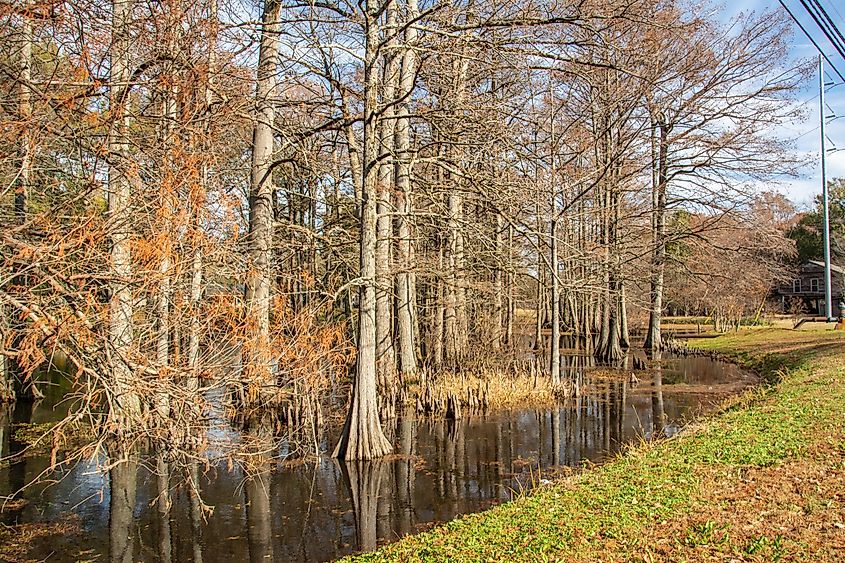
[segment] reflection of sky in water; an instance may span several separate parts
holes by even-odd
[[[133,561],[191,561],[201,552],[206,561],[250,560],[250,553],[272,554],[274,560],[326,560],[350,553],[376,542],[386,542],[465,513],[482,510],[508,499],[553,472],[556,466],[578,467],[585,459],[597,462],[618,451],[622,444],[659,433],[676,434],[684,420],[715,399],[706,393],[672,393],[670,383],[709,386],[746,378],[735,367],[701,358],[664,361],[662,386],[644,379],[634,390],[624,382],[597,382],[592,392],[554,409],[528,409],[467,417],[459,421],[399,419],[388,430],[399,454],[390,460],[350,468],[326,457],[298,464],[266,462],[273,470],[263,481],[247,480],[239,466],[212,462],[208,468],[200,467],[203,500],[215,508],[197,533],[191,525],[191,501],[178,469],[169,470],[172,508],[168,518],[163,520],[154,501],[158,493],[155,459],[143,459],[137,473],[137,492],[133,521],[117,532],[134,536]],[[32,555],[54,561],[105,558],[109,550],[110,476],[101,472],[107,461],[103,456],[77,465],[50,485],[28,491],[29,503],[19,513],[6,513],[3,521],[58,521],[73,513],[79,516],[85,538],[50,537]],[[226,423],[225,412],[214,406],[206,460],[217,459],[244,437]],[[0,469],[0,493],[19,481],[21,469],[29,481],[46,468],[47,459],[29,459],[12,471]],[[222,391],[214,390],[207,397],[213,406]],[[160,545],[170,529],[169,553]]]

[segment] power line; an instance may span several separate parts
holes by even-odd
[[[829,16],[825,19],[826,13],[823,8],[819,5],[818,0],[799,0],[804,9],[811,17],[835,50],[845,59],[845,48],[841,44],[837,35],[841,36],[841,34],[832,21],[828,25]]]
[[[835,4],[831,4],[831,8],[834,13],[841,19],[845,20],[842,15],[837,8]]]
[[[821,13],[835,33],[838,37],[840,42],[840,46],[845,46],[845,37],[841,31],[839,30],[837,25],[829,15],[819,0],[813,0],[817,8]]]
[[[786,11],[791,18],[815,47],[828,64],[833,69],[843,82],[845,82],[845,78],[824,52],[813,38],[784,2],[783,0],[778,0],[781,5]]]

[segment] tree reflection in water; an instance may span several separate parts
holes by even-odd
[[[626,378],[608,379],[590,369],[591,355],[564,356],[564,374],[581,392],[553,408],[533,408],[468,416],[456,421],[419,417],[413,412],[402,412],[392,428],[395,455],[377,462],[340,463],[326,457],[286,463],[272,444],[273,427],[268,421],[230,432],[248,451],[244,463],[204,463],[200,455],[192,460],[168,458],[164,455],[110,450],[110,457],[68,472],[53,486],[26,493],[29,503],[20,511],[4,513],[4,520],[61,519],[67,501],[80,516],[92,555],[112,561],[201,561],[206,560],[266,561],[329,560],[387,542],[466,513],[485,509],[538,482],[557,466],[577,467],[587,460],[598,462],[619,450],[622,445],[647,435],[673,434],[683,416],[712,400],[709,395],[673,392],[674,383],[680,382],[705,388],[738,378],[729,365],[710,365],[699,359],[666,359],[636,386],[629,386]],[[50,458],[34,456],[0,470],[0,495],[42,472]],[[60,536],[45,538],[35,559],[79,549],[71,540]],[[9,410],[0,408],[0,446],[6,453],[23,447],[11,435]],[[94,470],[97,464],[108,467],[112,503],[101,503],[102,478]],[[15,408],[14,421],[33,420],[32,408],[20,402]],[[203,503],[214,508],[206,512]]]
[[[134,520],[134,511],[136,500],[138,461],[136,455],[131,452],[121,452],[122,456],[112,456],[112,466],[110,470],[109,535],[109,562],[114,563],[131,563],[135,562],[134,549],[137,526]]]

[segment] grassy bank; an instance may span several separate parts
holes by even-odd
[[[472,561],[683,561],[714,560],[773,561],[782,560],[845,561],[845,333],[808,333],[776,329],[761,329],[693,343],[714,350],[762,373],[770,383],[734,399],[719,412],[694,426],[679,438],[633,448],[610,463],[487,512],[467,516],[436,529],[387,546],[377,552],[358,556],[361,561],[451,560]]]

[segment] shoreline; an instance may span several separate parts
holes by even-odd
[[[630,448],[615,459],[592,470],[536,490],[532,494],[481,513],[467,515],[426,532],[383,546],[380,550],[349,557],[345,561],[504,560],[542,560],[593,561],[638,560],[655,561],[715,559],[723,557],[754,561],[801,558],[817,561],[838,561],[845,553],[845,511],[841,494],[845,480],[845,431],[840,426],[845,413],[845,333],[808,333],[779,329],[758,329],[696,342],[697,347],[715,353],[761,375],[762,383],[740,393],[675,437]]]

